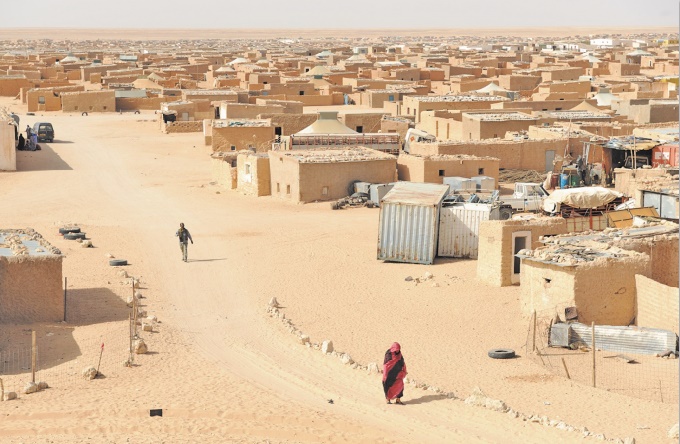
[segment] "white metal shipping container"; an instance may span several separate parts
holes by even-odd
[[[478,254],[479,236],[479,228],[481,221],[490,220],[490,206],[485,204],[463,203],[457,203],[450,206],[442,207],[440,213],[438,251],[438,256],[446,257],[469,258],[477,258]]]
[[[378,260],[426,264],[433,264],[437,251],[437,243],[439,227],[439,214],[442,201],[449,191],[449,186],[436,184],[404,182],[397,182],[382,200],[380,211],[377,256]]]

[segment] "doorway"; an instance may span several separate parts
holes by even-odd
[[[547,150],[545,153],[545,172],[549,172],[553,171],[554,167],[555,151],[553,150]]]
[[[531,231],[520,231],[512,234],[512,249],[513,259],[511,262],[511,281],[514,285],[520,283],[521,259],[516,256],[519,251],[525,249],[530,249],[532,244],[531,235]]]

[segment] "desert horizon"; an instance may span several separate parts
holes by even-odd
[[[52,28],[0,28],[0,40],[33,39],[66,39],[79,40],[102,39],[126,39],[145,40],[168,39],[255,39],[311,37],[333,37],[346,38],[392,36],[407,36],[411,37],[434,36],[448,37],[459,36],[488,37],[492,36],[545,37],[565,37],[579,35],[585,36],[589,35],[661,33],[677,33],[678,29],[673,27],[607,27],[603,28],[591,27],[518,27],[494,28],[406,29],[380,28],[340,28],[334,29],[320,28],[282,28],[278,29],[266,28],[226,28],[222,29],[210,28],[203,29],[197,28],[178,29],[174,28],[65,28],[56,27]]]
[[[155,28],[3,27],[0,31],[0,415],[0,442],[13,444],[158,443],[244,444],[383,443],[565,443],[658,444],[678,438],[679,371],[678,87],[678,41],[675,27],[516,27],[496,28]],[[131,18],[169,24],[194,11],[201,20],[209,7],[140,4]],[[72,11],[55,7],[54,23],[98,23],[86,7]],[[121,0],[111,12],[111,23],[131,23]],[[252,23],[254,14],[234,23]]]

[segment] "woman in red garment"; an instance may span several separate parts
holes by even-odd
[[[401,398],[403,395],[404,383],[403,379],[407,374],[406,365],[400,351],[400,344],[395,342],[385,354],[384,360],[383,377],[383,387],[387,403],[391,405],[391,400],[396,398],[395,404],[403,405]]]

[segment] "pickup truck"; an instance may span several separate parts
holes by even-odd
[[[510,197],[499,197],[499,202],[506,207],[508,205],[512,208],[513,212],[536,212],[541,210],[543,205],[543,201],[548,195],[547,191],[538,183],[527,183],[519,182],[515,184],[515,189],[513,195]]]
[[[504,197],[499,196],[498,191],[494,191],[490,196],[482,196],[464,191],[454,190],[444,201],[444,206],[457,203],[463,202],[487,205],[490,207],[490,220],[506,220],[511,218],[513,213],[522,212],[538,212],[542,209],[543,201],[549,195],[546,191],[540,184],[534,183],[516,183],[514,192],[512,196]]]

